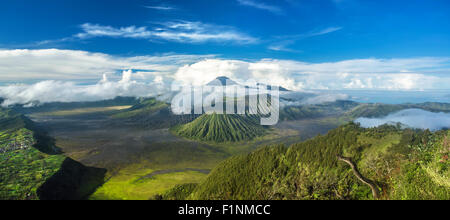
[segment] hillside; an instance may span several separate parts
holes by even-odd
[[[386,116],[392,113],[407,109],[420,109],[432,112],[450,112],[450,104],[444,103],[437,103],[433,102],[431,103],[409,104],[391,104],[369,103],[359,103],[351,101],[343,101],[328,102],[320,104],[308,105],[301,105],[287,106],[281,109],[280,110],[280,121],[298,120],[308,118],[315,118],[329,115],[342,116],[352,120],[361,117],[373,118]]]
[[[84,108],[97,108],[101,107],[122,106],[126,106],[133,105],[137,104],[139,100],[133,97],[118,97],[108,100],[97,101],[87,102],[70,102],[64,103],[60,102],[44,103],[46,104],[34,103],[36,105],[32,107],[24,107],[20,105],[10,107],[16,112],[23,114],[30,114],[35,113],[50,112],[68,110]],[[4,102],[0,97],[0,103]]]
[[[153,98],[146,99],[144,98],[140,98],[137,103],[130,108],[122,112],[116,114],[112,117],[119,118],[126,118],[133,117],[145,114],[151,114],[168,107],[168,104],[159,101]]]
[[[177,126],[172,129],[175,134],[194,140],[220,142],[234,142],[250,140],[256,137],[266,134],[267,129],[259,124],[259,121],[255,118],[238,115],[216,114],[204,114],[192,122],[184,125]]]
[[[281,109],[280,110],[280,121],[299,120],[309,118],[315,118],[324,116],[335,115],[339,115],[352,110],[360,105],[359,103],[351,101],[337,101],[333,102],[328,102],[320,104],[310,105],[287,106]]]
[[[53,145],[53,140],[37,129],[32,122],[22,115],[10,110],[0,108],[0,183],[0,199],[14,200],[33,199],[79,199],[84,198],[91,193],[99,185],[103,182],[104,171],[100,169],[90,168],[86,167],[75,161],[60,154],[58,148]]]
[[[158,100],[154,98],[142,98],[138,100],[138,103],[134,105],[130,108],[122,111],[116,114],[112,115],[112,117],[117,123],[124,124],[130,124],[134,126],[138,126],[146,128],[154,129],[163,128],[168,128],[176,125],[191,122],[198,116],[194,115],[175,115],[171,113],[170,105],[164,102]]]
[[[386,116],[392,113],[406,109],[421,109],[426,111],[435,112],[450,112],[450,104],[446,103],[426,102],[428,103],[412,104],[396,104],[398,105],[390,104],[382,104],[378,103],[372,104],[360,104],[356,107],[350,111],[345,114],[353,118],[365,117],[372,118]]]
[[[247,155],[235,156],[223,162],[214,169],[205,181],[198,185],[178,186],[161,197],[165,199],[236,199],[240,200],[279,199],[339,199],[343,200],[352,199],[364,200],[373,198],[370,188],[356,178],[349,166],[345,163],[338,160],[338,155],[349,157],[356,165],[362,175],[376,183],[381,193],[380,199],[450,199],[450,162],[449,158],[450,150],[450,131],[431,133],[427,131],[411,130],[402,130],[393,126],[387,126],[371,129],[364,129],[352,123],[330,131],[326,136],[319,136],[313,139],[287,147],[280,145],[265,147]]]

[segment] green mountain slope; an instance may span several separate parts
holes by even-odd
[[[256,137],[266,134],[267,130],[266,128],[258,124],[259,122],[255,116],[255,118],[246,116],[221,114],[204,114],[192,122],[184,125],[177,126],[172,129],[175,134],[191,139],[203,141],[222,142],[234,142],[250,140]]]
[[[334,102],[329,102],[320,104],[310,105],[288,106],[280,109],[280,121],[298,120],[315,118],[325,116],[342,114],[352,110],[360,105],[359,103],[351,101],[336,101]]]
[[[195,115],[175,115],[171,113],[170,105],[164,102],[158,100],[154,98],[141,98],[134,106],[129,109],[124,110],[118,113],[113,115],[112,117],[117,123],[126,124],[130,124],[134,126],[138,126],[146,128],[154,129],[161,128],[168,128],[176,125],[190,122],[199,116]]]
[[[188,199],[242,199],[247,200],[272,199],[373,199],[370,188],[357,179],[348,165],[338,160],[337,155],[341,155],[352,159],[362,175],[376,183],[381,192],[381,199],[450,199],[450,162],[448,158],[450,153],[450,131],[443,131],[432,133],[426,131],[404,130],[391,126],[387,126],[371,129],[364,129],[354,124],[349,124],[330,131],[326,136],[320,136],[302,143],[295,144],[287,148],[283,146],[272,146],[263,148],[247,155],[236,156],[223,162],[211,172],[207,179],[193,189],[179,186],[184,192],[179,194],[175,188],[166,198],[178,198],[189,193]]]
[[[406,109],[410,109],[415,108],[433,112],[450,112],[450,104],[444,103],[426,102],[428,103],[412,104],[378,104],[380,103],[372,104],[360,104],[346,113],[346,115],[352,118],[366,117],[370,118],[381,117],[386,116],[392,113]]]
[[[339,116],[343,116],[351,120],[361,117],[373,118],[386,116],[392,113],[406,109],[415,108],[433,112],[450,112],[450,104],[446,103],[436,103],[432,102],[416,104],[392,104],[370,103],[359,103],[351,101],[337,101],[333,102],[329,102],[320,104],[309,105],[287,106],[281,109],[280,110],[280,121],[299,120],[309,118],[314,118],[333,115]]]
[[[142,115],[147,114],[151,114],[168,107],[168,104],[159,101],[153,98],[147,99],[142,98],[138,100],[140,101],[139,102],[129,109],[114,115],[113,117],[118,118],[128,118]]]
[[[9,110],[0,108],[0,199],[12,200],[35,199],[79,199],[84,198],[90,194],[96,187],[103,183],[104,170],[86,167],[71,159],[59,154],[58,148],[53,145],[51,138],[47,137],[43,132],[38,131],[32,122],[22,115]],[[43,187],[51,181],[52,188]],[[56,195],[52,192],[61,192]]]

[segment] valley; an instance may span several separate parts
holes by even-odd
[[[48,130],[50,135],[55,138],[56,145],[68,156],[86,165],[107,169],[106,182],[90,199],[150,199],[155,193],[160,193],[180,183],[197,182],[207,175],[203,172],[189,171],[159,174],[147,179],[138,180],[156,171],[172,169],[197,169],[210,170],[220,161],[229,156],[226,152],[220,151],[208,145],[184,140],[173,135],[166,129],[160,129],[150,130],[137,127],[124,126],[112,123],[107,115],[95,113],[95,116],[86,114],[69,117],[50,117],[30,116],[36,123]]]
[[[376,117],[410,107],[409,105],[358,104],[353,102],[341,101],[316,105],[290,106],[282,109],[280,122],[275,126],[267,127],[261,126],[254,122],[257,118],[228,115],[193,115],[181,116],[171,115],[168,104],[151,99],[125,99],[128,105],[117,105],[113,102],[103,102],[87,104],[65,104],[60,108],[54,104],[52,108],[40,107],[34,109],[17,109],[25,113],[39,130],[46,131],[59,152],[87,167],[104,170],[103,182],[85,198],[93,200],[137,200],[160,199],[213,199],[217,198],[224,199],[229,197],[204,194],[202,187],[213,179],[219,179],[217,169],[227,161],[266,149],[270,146],[294,146],[306,140],[316,139],[341,126],[360,117]],[[369,148],[366,154],[377,155],[380,149],[387,149],[391,146],[380,140],[366,137],[356,145],[379,145],[381,148]],[[432,111],[448,111],[449,105],[434,104],[423,106]],[[399,143],[401,134],[383,137],[395,143]],[[229,198],[236,199],[252,199],[260,197],[246,197],[250,195]],[[223,174],[233,172],[233,168],[226,168]],[[347,198],[361,199],[347,194]],[[366,164],[369,159],[364,158],[362,164]],[[187,186],[189,193],[185,195]],[[421,105],[413,105],[420,108]],[[52,195],[47,198],[56,197]]]
[[[251,139],[237,139],[232,142],[219,142],[206,139],[192,140],[188,138],[176,135],[169,127],[151,124],[147,125],[140,120],[132,120],[137,117],[149,118],[158,117],[165,114],[161,109],[161,105],[148,100],[142,104],[137,104],[133,107],[123,106],[114,106],[98,108],[93,107],[83,108],[67,109],[60,111],[40,112],[28,115],[33,121],[45,130],[55,139],[55,143],[65,155],[88,166],[106,169],[105,183],[89,199],[149,199],[170,189],[179,184],[192,183],[198,183],[205,179],[210,171],[222,161],[231,156],[249,152],[262,146],[282,143],[289,144],[301,141],[319,134],[324,134],[330,129],[340,125],[336,122],[329,123],[326,118],[313,120],[309,119],[302,119],[295,121],[285,121],[273,128],[266,130],[262,136],[255,136]],[[247,131],[240,131],[241,135]]]
[[[282,213],[300,217],[303,204],[290,208],[272,200],[356,200],[450,200],[450,1],[280,0],[177,0],[89,0],[7,1],[0,1],[0,22],[4,30],[0,36],[0,200],[139,200],[154,203],[144,210],[153,216],[207,218],[221,217],[276,218]]]

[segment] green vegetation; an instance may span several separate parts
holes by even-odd
[[[338,101],[334,102],[330,102],[321,104],[311,105],[289,106],[284,107],[280,111],[280,121],[294,120],[309,119],[315,118],[332,115],[338,115],[348,111],[360,105],[361,104],[351,101]]]
[[[75,109],[98,108],[118,106],[132,106],[138,103],[139,100],[134,97],[116,97],[116,98],[108,100],[88,102],[71,102],[65,103],[61,102],[43,103],[45,104],[35,103],[34,107],[13,106],[12,109],[16,112],[23,114],[29,114],[44,113],[60,111],[66,111],[66,110],[70,111]],[[0,101],[1,104],[1,98]]]
[[[385,116],[389,115],[391,113],[405,109],[406,107],[402,105],[398,105],[378,104],[361,104],[350,112],[347,114],[351,117],[356,119],[360,117],[373,118]]]
[[[154,196],[161,194],[179,184],[190,183],[198,183],[202,181],[206,178],[207,174],[201,171],[208,171],[229,155],[212,147],[206,146],[198,146],[184,142],[177,142],[175,143],[165,143],[153,147],[150,152],[143,152],[132,159],[129,164],[119,165],[111,168],[107,174],[107,180],[96,192],[88,198],[92,200],[141,200],[154,199]]]
[[[65,157],[56,155],[49,155],[41,152],[33,147],[37,142],[32,131],[25,127],[29,122],[21,115],[13,112],[12,110],[0,109],[0,195],[0,199],[38,199],[37,190],[44,182],[58,171]]]
[[[394,126],[386,126],[370,129],[364,129],[355,124],[351,123],[331,131],[327,135],[318,137],[301,143],[295,144],[288,148],[281,145],[268,146],[247,155],[235,156],[223,162],[211,172],[207,179],[198,185],[186,199],[324,199],[373,199],[370,188],[359,181],[347,164],[338,161],[337,154],[352,158],[364,176],[376,182],[382,193],[381,199],[450,199],[450,175],[449,168],[450,162],[448,158],[450,153],[449,142],[450,132],[444,131],[433,133],[426,131],[402,130]],[[167,196],[168,200],[175,196]],[[172,192],[179,192],[175,188]],[[185,195],[179,193],[175,195]]]
[[[224,162],[215,169],[207,179],[199,184],[199,180],[174,183],[175,187],[167,191],[162,192],[157,190],[148,191],[142,189],[145,195],[142,199],[152,195],[157,199],[312,199],[373,199],[370,189],[356,178],[349,167],[344,163],[337,161],[336,153],[353,158],[364,175],[377,181],[383,191],[389,190],[390,194],[383,193],[383,199],[396,199],[391,188],[394,184],[381,178],[372,169],[374,161],[379,159],[395,161],[398,155],[392,154],[393,149],[401,145],[403,133],[399,128],[387,127],[380,129],[367,130],[356,126],[347,125],[331,132],[326,136],[320,136],[304,143],[296,144],[288,148],[277,145],[250,153],[254,156],[238,156]],[[269,130],[259,125],[256,118],[250,118],[231,115],[221,115],[213,114],[201,116],[189,123],[173,127],[171,131],[180,136],[190,139],[207,143],[216,148],[232,154],[245,152],[244,148],[249,150],[257,143],[272,143],[266,138]],[[411,106],[405,105],[359,104],[354,102],[344,101],[316,105],[288,107],[282,110],[280,114],[281,120],[298,120],[316,118],[326,124],[344,124],[357,117],[380,117]],[[110,185],[122,185],[128,188],[134,188],[131,183],[136,184],[130,180],[142,178],[140,174],[129,178],[119,184],[111,181]],[[147,118],[152,121],[155,114],[158,118],[162,116],[163,110],[149,111],[152,116]],[[115,196],[108,195],[95,198],[131,198],[126,195]],[[445,105],[437,105],[432,108],[436,111],[446,109]],[[427,105],[416,105],[415,108],[425,108]],[[445,182],[440,178],[433,177],[438,181]],[[147,104],[135,109],[143,109]],[[403,152],[406,156],[411,152]],[[169,117],[170,113],[162,117]],[[332,139],[332,144],[327,143]],[[336,148],[335,143],[340,143]],[[321,147],[316,147],[318,143]]]
[[[131,124],[135,127],[138,127],[148,129],[155,129],[168,128],[173,126],[190,122],[199,116],[195,115],[176,115],[172,114],[169,104],[158,100],[154,98],[140,98],[137,104],[128,109],[120,111],[120,112],[112,115],[112,119],[119,124]]]
[[[37,189],[59,170],[65,157],[58,155],[46,155],[33,148],[27,148],[29,149],[24,149],[12,151],[0,154],[0,183],[0,199],[12,199],[16,200],[31,199],[38,199]]]
[[[93,173],[91,168],[85,167],[78,163],[74,162],[62,155],[58,155],[59,151],[52,144],[51,139],[47,137],[41,132],[35,132],[32,122],[23,116],[11,110],[0,109],[0,199],[13,200],[60,199],[76,199],[83,198],[91,193],[99,185],[103,182],[103,177],[104,173],[100,169]],[[95,174],[95,177],[91,175],[86,174]]]
[[[140,100],[139,98],[139,103],[126,110],[121,112],[114,115],[112,116],[115,118],[128,118],[132,117],[141,116],[145,114],[151,114],[168,107],[168,104],[165,103],[157,100],[155,98],[151,98],[147,99],[141,98]]]
[[[170,200],[193,199],[372,199],[371,189],[357,179],[348,165],[338,160],[337,155],[352,158],[363,176],[374,181],[382,192],[381,199],[449,199],[450,179],[449,167],[450,135],[448,131],[432,132],[413,130],[402,130],[397,126],[383,126],[379,128],[365,129],[348,122],[359,117],[380,117],[407,108],[418,108],[430,111],[450,111],[450,105],[438,103],[393,105],[377,104],[362,104],[344,101],[312,105],[286,107],[280,111],[280,127],[270,128],[259,125],[259,116],[247,117],[236,115],[196,115],[176,116],[171,113],[169,105],[152,98],[135,100],[133,106],[108,104],[127,103],[133,101],[127,99],[110,102],[82,104],[57,104],[29,111],[33,113],[38,109],[50,111],[36,114],[45,117],[82,115],[76,119],[92,118],[90,113],[104,117],[106,127],[99,127],[99,131],[107,130],[107,134],[87,131],[88,137],[76,135],[74,139],[58,139],[58,145],[67,152],[69,143],[76,150],[68,154],[108,169],[89,168],[60,154],[55,142],[25,117],[11,110],[0,109],[0,199],[82,199],[87,198],[95,200],[118,199],[159,199]],[[113,129],[116,124],[121,126],[118,132],[129,128],[136,134],[106,142],[118,133],[114,133]],[[345,125],[302,143],[297,142],[340,126]],[[123,153],[119,160],[112,159],[117,151]],[[166,130],[170,127],[171,132],[187,139],[176,138]],[[288,147],[277,143],[297,143]],[[272,145],[252,151],[263,145]],[[80,105],[80,108],[67,108]],[[215,168],[211,173],[205,172]]]
[[[177,126],[172,129],[174,133],[180,136],[195,140],[215,142],[236,142],[248,140],[251,140],[256,137],[261,136],[267,133],[267,129],[259,124],[259,121],[255,118],[238,115],[217,114],[206,114],[201,116],[192,122],[184,125]]]
[[[390,104],[360,104],[356,107],[350,111],[345,114],[353,119],[361,117],[373,118],[386,116],[392,113],[406,109],[415,108],[433,112],[450,112],[450,104],[446,103],[423,103],[419,104],[400,104],[396,105]]]
[[[391,197],[397,199],[406,199],[410,200],[425,199],[450,199],[450,162],[449,158],[450,154],[450,131],[441,131],[436,133],[424,132],[420,136],[408,134],[404,138],[408,139],[413,143],[407,146],[410,153],[404,157],[400,165],[400,169],[403,175],[398,178],[393,180]]]
[[[183,200],[187,198],[195,189],[198,185],[199,184],[193,183],[186,183],[188,184],[183,184],[177,185],[173,188],[165,192],[164,194],[155,196],[154,199],[157,200]]]
[[[432,103],[410,104],[395,104],[367,103],[359,103],[351,101],[338,101],[334,102],[330,102],[321,104],[293,106],[286,106],[280,110],[280,120],[283,121],[307,119],[315,118],[332,115],[339,116],[347,121],[350,121],[360,117],[374,118],[386,116],[392,113],[406,109],[415,108],[433,112],[450,112],[450,104],[446,103]]]
[[[203,173],[196,171],[168,172],[162,172],[162,174],[150,175],[156,171],[141,167],[141,164],[135,164],[120,170],[117,174],[111,177],[111,179],[98,189],[94,194],[90,196],[90,200],[146,200],[155,198],[155,196],[161,194],[179,184],[190,183],[196,183],[205,179],[207,175]]]

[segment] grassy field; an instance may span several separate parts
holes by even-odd
[[[113,176],[101,187],[92,195],[90,197],[91,200],[147,200],[151,199],[156,195],[161,194],[179,184],[192,183],[198,183],[206,178],[207,174],[196,171],[189,171],[171,172],[154,175],[149,175],[156,171],[142,166],[142,164],[135,164],[119,170],[118,173]]]

